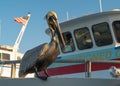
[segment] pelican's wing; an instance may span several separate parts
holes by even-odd
[[[48,51],[49,45],[50,44],[45,43],[43,44],[38,46],[32,49],[27,51],[24,55],[21,61],[20,65],[19,76],[23,76],[24,74],[28,74],[26,72],[33,67],[38,59],[38,57],[40,61],[41,60],[43,59],[45,54],[46,54],[47,49]],[[29,71],[29,72],[33,72],[31,71],[33,70]]]

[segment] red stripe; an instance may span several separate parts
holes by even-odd
[[[23,19],[22,17],[21,17],[14,18],[15,21],[19,23],[22,23],[24,26],[26,23],[26,19]]]
[[[86,64],[75,64],[77,65],[66,66],[62,67],[50,68],[47,69],[50,76],[60,75],[67,74],[80,73],[85,72],[86,68],[86,66],[85,68]],[[119,67],[120,69],[120,64],[115,64],[101,63],[103,64],[97,63],[92,63],[91,68],[92,66],[91,71],[105,70],[109,69],[111,66]],[[44,75],[43,71],[42,73],[41,71],[41,75]]]

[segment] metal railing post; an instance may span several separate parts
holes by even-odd
[[[16,64],[14,63],[10,65],[12,66],[11,69],[11,78],[15,78],[16,74]]]
[[[87,69],[86,67],[87,71],[87,77],[90,78],[91,76],[91,61],[87,61]]]

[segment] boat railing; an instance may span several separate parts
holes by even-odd
[[[17,65],[15,64],[20,64],[20,61],[22,60],[13,60],[11,61],[0,61],[0,65],[4,65],[8,64],[9,65],[10,63],[11,67],[11,78],[15,78],[16,74],[16,67]]]
[[[82,63],[86,64],[86,72],[85,70],[86,74],[86,77],[89,78],[91,77],[91,63],[99,63],[103,64],[101,63],[115,64],[120,64],[120,61],[118,60],[88,60],[74,59],[63,59],[61,60],[56,60],[55,63]],[[11,78],[15,78],[16,74],[16,64],[20,64],[21,60],[14,60],[12,61],[1,61],[0,64],[2,65],[11,64]]]
[[[85,68],[86,66],[85,70],[86,68],[85,72],[85,76],[88,78],[92,77],[91,76],[91,71],[92,65],[90,64],[95,63],[105,64],[103,63],[108,64],[120,64],[120,61],[118,60],[88,60],[74,59],[66,59],[62,60],[57,60],[54,62],[59,63],[82,63],[86,64]]]

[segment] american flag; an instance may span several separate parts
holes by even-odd
[[[14,18],[14,22],[15,21],[19,23],[23,23],[21,24],[25,25],[29,17],[27,16],[21,16],[23,17],[18,17]]]

